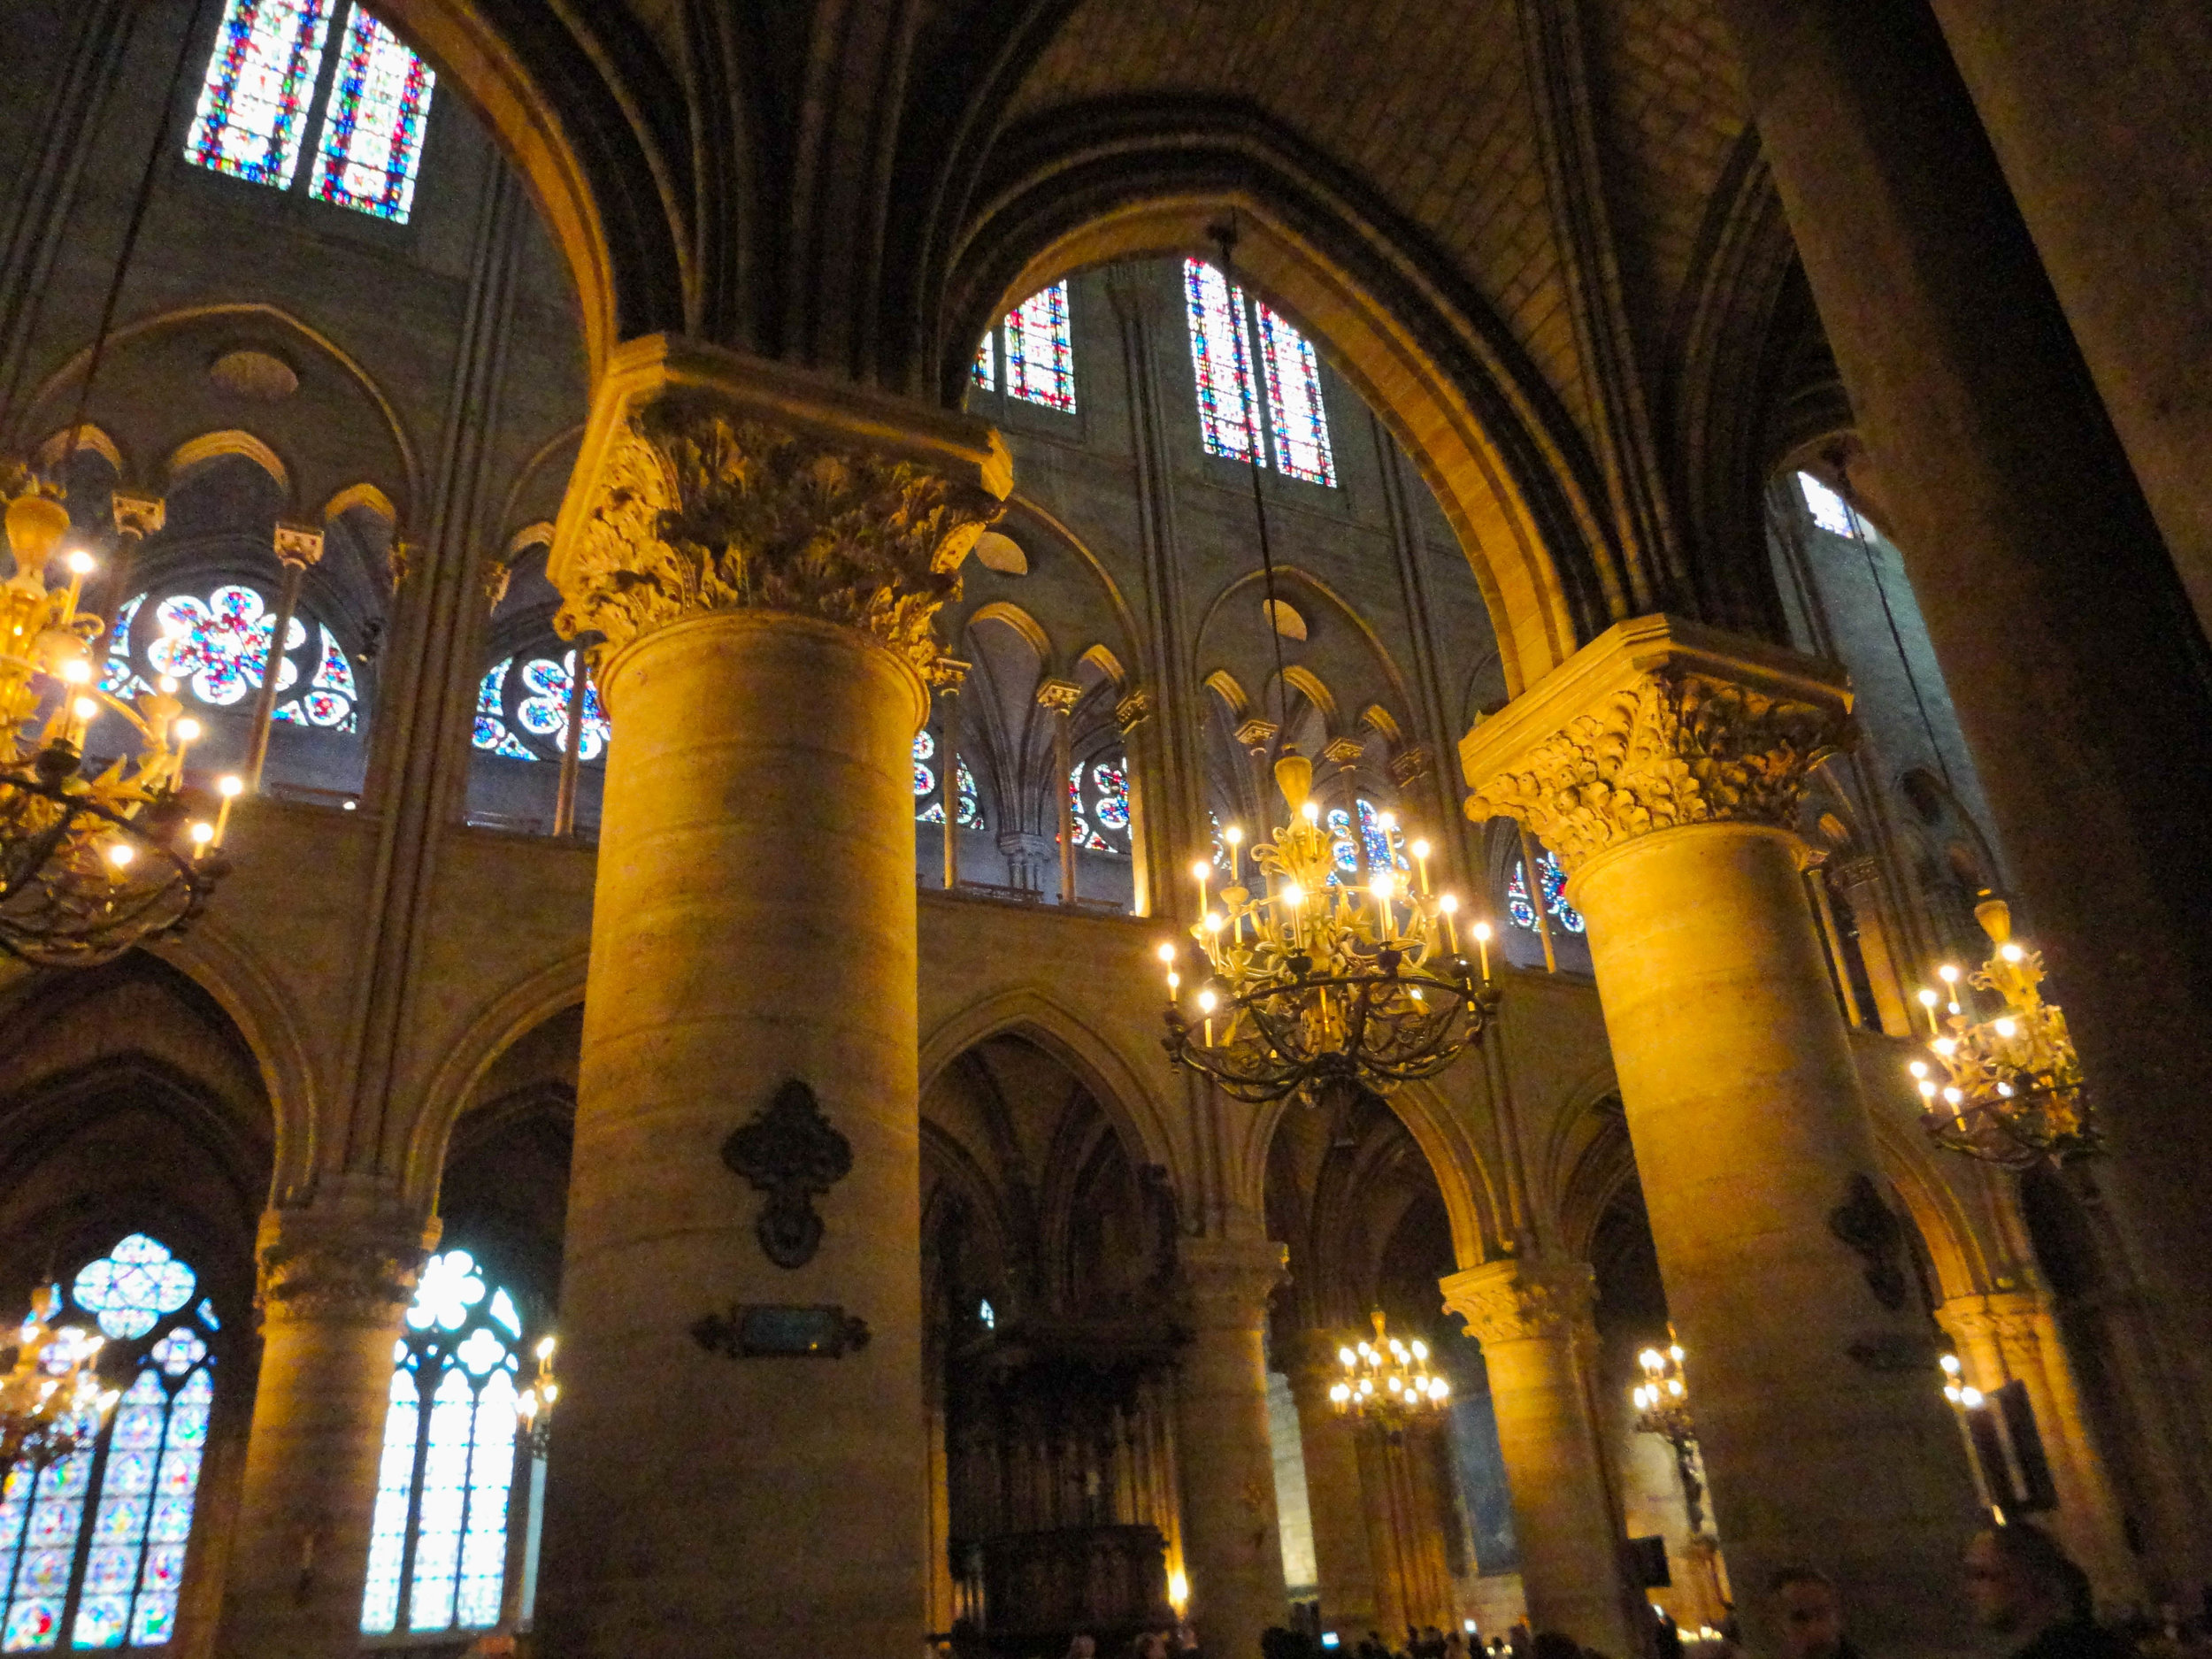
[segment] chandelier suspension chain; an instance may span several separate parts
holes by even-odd
[[[1225,286],[1234,321],[1235,364],[1239,383],[1249,389],[1242,405],[1263,576],[1264,613],[1278,672],[1276,683],[1279,725],[1277,741],[1279,749],[1288,727],[1287,680],[1277,604],[1274,568],[1264,496],[1263,434],[1257,410],[1263,391],[1248,360],[1248,316],[1236,280],[1233,250],[1238,234],[1233,218],[1211,228],[1221,255]]]

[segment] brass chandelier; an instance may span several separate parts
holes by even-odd
[[[1486,923],[1471,927],[1480,955],[1480,977],[1459,948],[1455,895],[1430,888],[1427,842],[1411,842],[1418,878],[1408,884],[1393,869],[1378,870],[1365,891],[1336,880],[1333,842],[1310,791],[1311,763],[1294,750],[1278,759],[1274,774],[1288,810],[1287,823],[1251,849],[1248,887],[1240,838],[1227,837],[1232,868],[1217,909],[1207,900],[1211,865],[1195,864],[1202,919],[1190,929],[1206,966],[1186,1013],[1177,946],[1161,945],[1169,995],[1164,1045],[1173,1064],[1200,1071],[1236,1099],[1259,1103],[1295,1096],[1310,1105],[1341,1106],[1360,1089],[1384,1093],[1403,1082],[1438,1074],[1480,1036],[1500,998],[1489,978]]]
[[[1331,1387],[1329,1397],[1336,1415],[1394,1433],[1440,1415],[1450,1393],[1447,1380],[1430,1368],[1428,1346],[1417,1338],[1408,1343],[1387,1334],[1384,1312],[1377,1310],[1371,1315],[1374,1338],[1340,1346],[1337,1356],[1344,1376]]]
[[[1667,1348],[1646,1348],[1638,1356],[1644,1379],[1631,1389],[1638,1431],[1663,1439],[1671,1450],[1684,1495],[1686,1517],[1693,1538],[1702,1534],[1704,1490],[1698,1471],[1699,1455],[1682,1364],[1686,1357],[1670,1323]]]
[[[1480,1037],[1500,999],[1488,973],[1486,922],[1471,927],[1481,961],[1480,980],[1459,946],[1456,896],[1432,890],[1426,841],[1410,843],[1418,879],[1409,884],[1386,856],[1363,893],[1338,878],[1333,836],[1324,826],[1310,760],[1286,745],[1272,770],[1286,812],[1286,823],[1250,848],[1248,879],[1240,829],[1224,830],[1230,870],[1218,910],[1208,902],[1213,865],[1197,863],[1200,918],[1190,930],[1205,964],[1187,1010],[1177,945],[1161,944],[1168,991],[1164,1045],[1172,1064],[1200,1071],[1235,1099],[1258,1103],[1294,1097],[1341,1113],[1361,1092],[1384,1094],[1405,1082],[1439,1074]],[[1286,687],[1262,471],[1263,442],[1248,399],[1244,412],[1265,603],[1279,689]],[[1233,227],[1217,227],[1227,289],[1235,296]],[[1244,385],[1245,319],[1236,304],[1236,365]]]
[[[557,1340],[549,1333],[534,1346],[539,1370],[534,1380],[517,1395],[516,1409],[519,1430],[533,1456],[544,1456],[549,1446],[552,1417],[560,1390],[552,1363]]]
[[[2008,905],[1992,897],[1977,905],[1975,914],[1993,942],[1993,953],[1964,985],[2002,999],[2002,1011],[1982,1020],[1962,997],[1960,970],[1947,964],[1938,970],[1948,993],[1946,1017],[1939,1025],[1937,992],[1923,988],[1918,996],[1929,1020],[1932,1064],[1916,1058],[1908,1066],[1924,1102],[1923,1126],[1938,1146],[2009,1169],[2024,1170],[2042,1163],[2059,1164],[2095,1150],[2098,1143],[2086,1084],[2061,1008],[2043,1001],[2039,987],[2044,977],[2041,956],[2012,940]]]
[[[96,1363],[105,1339],[73,1325],[54,1326],[50,1320],[61,1303],[58,1290],[45,1286],[35,1294],[31,1315],[18,1330],[12,1356],[0,1356],[9,1368],[0,1378],[0,1469],[24,1465],[37,1473],[91,1446],[119,1392],[102,1387]]]
[[[201,728],[183,714],[172,679],[128,703],[99,687],[91,645],[104,628],[99,616],[80,609],[82,585],[94,563],[81,549],[61,559],[66,581],[50,587],[46,580],[70,522],[59,501],[31,486],[7,506],[5,522],[15,572],[0,588],[0,949],[39,966],[86,967],[109,960],[145,940],[178,934],[196,918],[227,865],[219,850],[233,780],[216,823],[190,819],[183,788],[185,753]],[[130,726],[137,752],[85,776],[84,765],[95,724],[112,714]]]

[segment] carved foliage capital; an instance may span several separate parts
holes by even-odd
[[[2055,1333],[2048,1303],[2039,1293],[2029,1291],[1962,1296],[1943,1302],[1934,1311],[1939,1324],[1955,1341],[1965,1346],[1982,1340],[2014,1343],[2035,1342]]]
[[[1636,673],[1556,733],[1530,746],[1479,789],[1467,804],[1472,818],[1511,817],[1541,839],[1570,874],[1598,852],[1648,833],[1685,825],[1725,823],[1792,827],[1810,769],[1848,740],[1850,722],[1840,704],[1794,700],[1668,664]]]
[[[931,633],[937,609],[959,593],[959,565],[1002,510],[987,490],[918,460],[864,450],[772,421],[734,412],[700,395],[672,395],[628,416],[603,462],[576,552],[566,563],[557,627],[565,637],[595,630],[614,649],[660,627],[696,615],[753,610],[787,612],[838,623],[876,636],[927,675],[940,653]]]
[[[1441,1280],[1445,1311],[1464,1319],[1468,1335],[1485,1346],[1532,1339],[1574,1338],[1592,1323],[1595,1285],[1592,1268],[1583,1263],[1538,1263],[1506,1260],[1461,1271]]]
[[[326,1236],[301,1241],[279,1240],[264,1247],[260,1256],[258,1303],[266,1317],[341,1322],[380,1323],[396,1318],[412,1299],[426,1252],[419,1245],[387,1238]]]

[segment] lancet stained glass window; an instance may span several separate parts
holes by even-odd
[[[1258,411],[1264,398],[1272,465],[1287,475],[1329,487],[1336,482],[1317,355],[1309,339],[1279,314],[1231,285],[1217,267],[1194,258],[1184,265],[1186,297],[1202,442],[1208,454],[1248,462]],[[1256,387],[1252,368],[1256,349],[1262,373]]]
[[[995,330],[983,335],[972,369],[973,379],[977,386],[985,390],[995,390],[997,380],[996,334]]]
[[[1089,764],[1087,789],[1085,764],[1079,763],[1071,770],[1068,784],[1074,841],[1079,849],[1118,855],[1125,854],[1129,818],[1126,776],[1121,762],[1101,762]],[[1102,831],[1114,831],[1110,840]]]
[[[1545,911],[1566,932],[1578,935],[1586,931],[1585,918],[1563,897],[1566,877],[1555,856],[1547,849],[1538,855],[1538,871]],[[1525,861],[1517,860],[1508,885],[1507,907],[1512,925],[1525,931],[1534,932],[1539,921],[1528,888]]]
[[[286,188],[294,179],[325,46],[330,10],[328,0],[227,0],[184,152],[188,162],[250,181]]]
[[[516,1386],[522,1324],[512,1295],[488,1282],[472,1253],[455,1248],[426,1263],[395,1352],[362,1616],[365,1635],[486,1628],[498,1622],[504,1583],[511,1488],[516,1471]]]
[[[1243,334],[1244,299],[1240,289],[1233,288],[1219,270],[1206,262],[1187,259],[1184,270],[1191,348],[1203,443],[1207,453],[1240,460],[1248,460],[1256,424],[1248,345]]]
[[[926,728],[917,734],[912,748],[914,793],[918,802],[923,803],[916,814],[918,822],[935,824],[943,823],[943,807],[937,772],[930,764],[937,756],[936,736]],[[956,758],[959,826],[964,828],[984,828],[976,781],[964,757]]]
[[[118,695],[134,695],[164,675],[175,680],[181,693],[209,707],[246,710],[259,689],[276,618],[266,595],[250,585],[227,582],[206,593],[173,592],[147,605],[151,595],[138,595],[119,609],[102,684]],[[297,611],[288,627],[279,672],[275,720],[346,733],[357,733],[359,691],[352,663],[331,629]]]
[[[435,75],[428,66],[374,18],[357,4],[350,9],[334,79],[325,111],[310,190],[319,199],[403,224],[410,217]]]
[[[1850,537],[1856,534],[1854,514],[1841,495],[1809,473],[1801,472],[1796,475],[1801,493],[1815,523],[1819,528],[1841,536]]]
[[[110,1376],[134,1375],[92,1448],[57,1463],[36,1479],[26,1467],[10,1471],[0,1491],[0,1652],[46,1651],[66,1643],[73,1648],[148,1647],[166,1644],[173,1637],[213,1394],[214,1356],[208,1340],[219,1325],[205,1298],[188,1314],[196,1292],[196,1272],[156,1239],[134,1233],[71,1280],[64,1318],[95,1322],[111,1343],[102,1368]]]
[[[1325,487],[1334,484],[1333,464],[1316,354],[1310,342],[1271,308],[1258,303],[1256,309],[1274,457],[1279,471]]]
[[[1004,324],[1007,390],[1010,395],[1071,414],[1076,410],[1067,285],[1062,280],[1030,296],[1007,315]]]
[[[514,656],[501,659],[488,669],[480,682],[471,740],[474,748],[509,758],[528,761],[559,758],[566,748],[568,702],[578,656],[572,649],[558,658],[535,657],[518,664]],[[602,760],[611,736],[611,723],[587,671],[578,734],[579,761],[588,764]]]

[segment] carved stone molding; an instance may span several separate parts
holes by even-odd
[[[1983,1340],[2009,1344],[2038,1342],[2055,1333],[2048,1304],[2039,1291],[2021,1291],[1959,1297],[1944,1302],[1934,1311],[1938,1322],[1953,1340],[1964,1347]]]
[[[1618,625],[1499,716],[1478,725],[1462,743],[1462,761],[1475,793],[1465,804],[1471,818],[1512,818],[1549,846],[1570,875],[1594,855],[1646,834],[1685,825],[1729,823],[1792,828],[1810,770],[1852,739],[1848,690],[1833,667],[1661,616]]]
[[[1151,717],[1154,711],[1154,697],[1149,688],[1140,687],[1132,689],[1118,700],[1115,706],[1115,719],[1118,732],[1125,738]]]
[[[1270,1295],[1287,1275],[1287,1248],[1265,1240],[1183,1239],[1178,1245],[1178,1264],[1186,1302],[1196,1324],[1210,1325],[1257,1324],[1265,1320]]]
[[[118,533],[142,538],[160,532],[165,522],[165,502],[161,496],[119,488],[111,494],[113,518]]]
[[[426,1252],[418,1244],[388,1237],[326,1236],[288,1240],[280,1236],[260,1250],[257,1305],[265,1318],[374,1324],[393,1320],[411,1302]]]
[[[634,410],[623,420],[598,467],[587,514],[559,565],[564,603],[555,621],[564,637],[596,630],[614,649],[673,622],[716,612],[769,610],[831,621],[876,636],[926,676],[941,655],[932,630],[936,611],[959,593],[959,565],[1002,509],[985,488],[919,460],[877,451],[730,406],[703,390],[681,390]]]
[[[280,523],[274,528],[273,545],[276,557],[284,565],[305,568],[319,564],[323,555],[325,541],[324,532],[319,526]]]
[[[1036,689],[1036,701],[1039,705],[1054,713],[1064,717],[1071,716],[1083,695],[1083,687],[1075,682],[1050,677],[1041,682]]]
[[[1255,716],[1245,720],[1235,729],[1234,739],[1239,744],[1255,751],[1263,751],[1278,734],[1279,728],[1277,723]]]
[[[1440,1280],[1446,1312],[1463,1318],[1468,1335],[1485,1346],[1528,1340],[1572,1340],[1591,1330],[1595,1294],[1594,1271],[1588,1264],[1576,1262],[1540,1263],[1506,1259],[1461,1271]]]
[[[1394,779],[1402,788],[1410,787],[1416,781],[1428,774],[1433,764],[1430,749],[1419,745],[1413,745],[1400,751],[1390,762],[1390,771]]]

